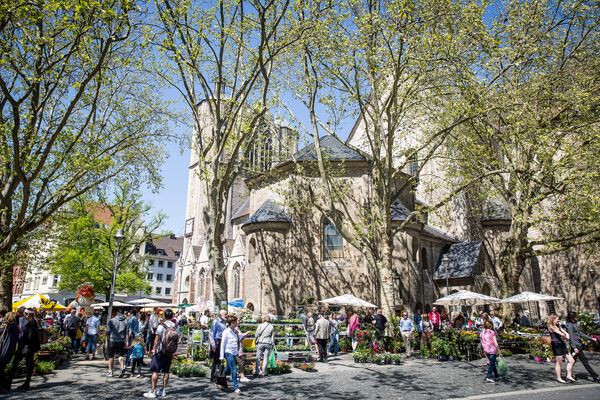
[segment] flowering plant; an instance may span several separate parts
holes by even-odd
[[[315,367],[315,363],[301,362],[295,362],[293,365],[294,367],[302,370],[306,372],[309,372],[316,371]]]

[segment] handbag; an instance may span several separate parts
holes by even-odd
[[[217,372],[216,381],[217,385],[221,386],[223,389],[227,389],[228,386],[225,371],[226,369],[223,362],[221,362],[218,367]]]
[[[76,339],[81,339],[83,335],[81,329],[79,328],[77,328],[75,336]]]

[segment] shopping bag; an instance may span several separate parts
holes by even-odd
[[[277,366],[275,354],[275,351],[271,349],[267,366],[271,368],[276,368]]]
[[[227,389],[228,386],[227,381],[226,366],[225,368],[224,362],[220,362],[220,363],[217,370],[216,381],[217,385],[221,386],[223,389]]]
[[[500,357],[497,362],[497,370],[499,375],[502,376],[509,376],[510,374],[510,370],[504,358]]]

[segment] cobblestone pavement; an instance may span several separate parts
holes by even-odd
[[[537,364],[526,357],[516,355],[506,358],[512,373],[509,380],[492,384],[484,382],[486,369],[484,360],[469,362],[440,362],[435,360],[412,357],[404,360],[401,365],[355,364],[349,354],[337,357],[331,357],[328,364],[317,363],[318,372],[311,373],[293,369],[292,373],[253,379],[248,383],[241,383],[242,397],[261,399],[302,399],[306,398],[355,399],[373,398],[392,399],[441,399],[470,397],[481,398],[500,398],[549,399],[551,394],[547,390],[560,390],[555,395],[565,398],[600,399],[600,384],[593,384],[580,362],[575,365],[574,372],[579,381],[573,384],[561,385],[554,379],[554,363]],[[68,366],[60,368],[50,375],[34,377],[31,390],[24,392],[14,391],[12,395],[1,397],[13,399],[55,399],[59,400],[82,399],[129,399],[142,398],[143,393],[149,390],[149,376],[146,365],[143,370],[145,375],[143,379],[127,378],[108,378],[104,375],[107,370],[105,361],[86,361],[80,356],[76,356]],[[180,399],[217,398],[238,398],[231,391],[223,393],[210,384],[208,378],[172,378],[167,387],[167,398]],[[600,372],[600,354],[588,353],[593,367]],[[15,380],[13,387],[18,386],[20,380]]]

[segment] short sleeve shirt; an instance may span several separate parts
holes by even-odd
[[[497,349],[494,343],[493,339],[496,335],[496,331],[488,329],[484,329],[481,333],[481,343],[484,353],[489,354],[495,354],[497,353]]]
[[[88,328],[87,333],[90,335],[94,335],[98,334],[98,328],[100,324],[99,318],[95,317],[97,316],[93,316],[88,319],[86,324]]]
[[[157,353],[161,352],[162,348],[162,337],[166,331],[165,325],[169,328],[173,328],[177,325],[174,322],[170,321],[165,321],[164,324],[165,326],[162,324],[159,325],[156,331],[156,334],[159,338],[157,349]]]

